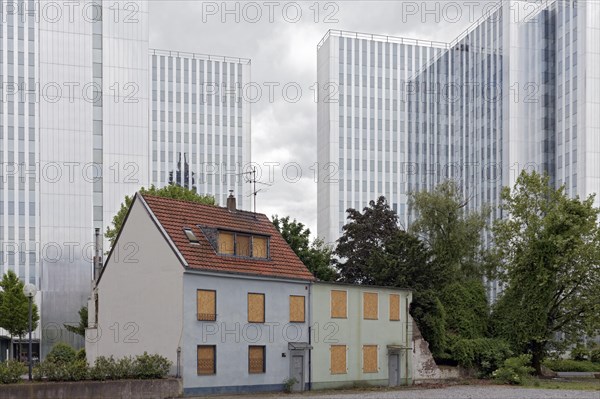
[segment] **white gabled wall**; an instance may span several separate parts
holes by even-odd
[[[166,357],[173,362],[173,372],[177,364],[177,348],[181,345],[180,340],[182,329],[182,290],[183,268],[179,260],[153,221],[140,198],[136,198],[114,250],[107,261],[102,277],[97,287],[98,297],[98,329],[87,329],[86,348],[88,359],[92,365],[96,356],[112,356],[119,358],[130,355],[135,356],[146,351],[150,354],[159,354]],[[90,323],[94,322],[94,302],[92,297],[90,301]]]

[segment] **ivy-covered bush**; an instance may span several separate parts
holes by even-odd
[[[521,356],[509,358],[504,361],[504,365],[492,373],[493,378],[504,383],[519,385],[524,383],[535,370],[534,368],[530,366],[532,357],[531,355],[519,355]]]
[[[21,377],[28,371],[27,367],[24,363],[13,360],[9,360],[5,362],[0,362],[0,384],[9,384],[16,383],[21,381]]]
[[[461,339],[456,341],[451,348],[452,358],[456,360],[460,366],[477,371],[479,377],[487,377],[491,375],[493,371],[497,369],[504,364],[505,360],[512,356],[512,352],[508,343],[499,339],[481,338],[475,339]]]

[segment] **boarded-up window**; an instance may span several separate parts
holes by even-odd
[[[216,346],[210,345],[202,345],[197,347],[197,375],[210,375],[216,373]]]
[[[248,322],[253,323],[265,323],[265,294],[249,293],[248,296]]]
[[[347,291],[331,290],[331,318],[347,318]]]
[[[390,320],[391,321],[400,321],[400,295],[396,294],[390,294],[389,298]]]
[[[234,233],[224,232],[219,232],[218,237],[218,243],[219,253],[229,255],[234,255]]]
[[[253,236],[253,257],[262,258],[267,258],[267,238],[265,237],[261,237]]]
[[[248,368],[250,374],[265,373],[266,369],[265,360],[265,346],[249,346],[248,358],[249,360],[249,370]]]
[[[305,296],[290,296],[290,322],[303,323],[305,322]]]
[[[236,251],[236,255],[249,257],[251,256],[250,249],[250,236],[242,235],[236,235],[236,244],[237,246]]]
[[[205,321],[216,321],[216,291],[212,290],[197,290],[197,316],[198,320]]]
[[[347,374],[347,352],[346,345],[331,345],[330,350],[330,368],[331,374]]]
[[[365,320],[378,320],[378,293],[369,293],[365,292],[363,295],[363,315]]]
[[[376,345],[363,345],[363,373],[378,373],[378,351]]]

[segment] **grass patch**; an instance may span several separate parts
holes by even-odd
[[[544,361],[544,365],[550,369],[556,372],[600,372],[600,363],[593,363],[589,361],[579,361],[567,359],[548,359]]]
[[[570,390],[600,391],[600,380],[591,378],[574,380],[554,380],[531,378],[522,386],[526,388],[545,389]]]

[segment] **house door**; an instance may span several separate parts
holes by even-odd
[[[390,353],[388,359],[389,381],[389,386],[400,386],[400,359],[399,354],[395,353]]]
[[[304,382],[304,355],[292,355],[291,360],[291,374],[290,378],[296,379],[296,383],[292,386],[292,391],[296,392],[300,392],[304,390],[305,383]]]

